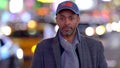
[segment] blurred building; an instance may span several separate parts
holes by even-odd
[[[11,39],[12,39],[13,42],[19,44],[19,48],[20,46],[23,50],[24,54],[24,58],[25,64],[24,63],[23,67],[29,67],[31,62],[32,56],[33,54],[37,43],[43,39],[48,38],[55,36],[58,26],[56,25],[55,16],[55,12],[57,7],[60,2],[64,1],[66,0],[0,0],[0,34],[4,34]],[[85,35],[100,39],[104,44],[105,48],[105,54],[107,58],[108,62],[110,68],[114,68],[116,65],[116,68],[119,68],[119,65],[120,61],[116,61],[116,56],[114,61],[112,57],[111,60],[109,56],[114,57],[107,51],[114,51],[114,53],[118,54],[120,43],[118,43],[119,39],[120,38],[116,36],[119,36],[120,30],[120,0],[70,0],[73,1],[79,6],[80,12],[81,23],[79,26],[80,32]],[[115,51],[109,48],[115,47],[114,46],[119,48],[114,50],[117,50]],[[116,37],[115,40],[110,40],[114,38],[114,36]],[[112,44],[109,44],[110,41],[115,41],[110,43]]]

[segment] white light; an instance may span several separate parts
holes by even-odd
[[[9,4],[10,12],[14,13],[18,13],[18,12],[22,11],[23,7],[23,0],[10,0]]]
[[[11,31],[11,27],[8,26],[4,26],[1,28],[1,32],[6,35],[7,35],[7,36],[11,34],[12,30]]]
[[[114,68],[115,67],[117,63],[116,60],[107,60],[108,67],[109,67],[112,68],[110,67]]]
[[[0,36],[2,36],[3,34],[2,30],[1,30],[1,28],[0,28]],[[1,27],[1,26],[0,26]]]
[[[113,31],[117,31],[118,23],[114,22],[113,22],[111,26]]]
[[[107,25],[106,23],[106,28],[107,32],[112,32],[112,28],[110,23],[108,23]]]
[[[53,11],[56,11],[58,4],[64,1],[68,1],[66,0],[54,0],[53,5]]]
[[[16,54],[18,58],[18,59],[22,59],[23,57],[23,51],[20,47],[17,51],[17,54]]]
[[[95,4],[95,1],[91,0],[75,0],[75,2],[78,6],[80,10],[87,10],[93,8]]]
[[[120,20],[118,23],[120,24]]]
[[[101,1],[108,2],[113,1],[111,0],[103,0]]]
[[[95,32],[94,33],[94,28],[92,27],[87,27],[85,30],[86,35],[91,36],[93,36]]]
[[[55,27],[55,32],[57,32],[59,28],[59,26],[57,24]]]
[[[120,32],[120,22],[119,20],[117,27],[117,32]]]

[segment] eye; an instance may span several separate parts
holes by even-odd
[[[64,21],[65,19],[65,17],[63,16],[59,16],[59,18],[58,16],[59,20]]]
[[[64,20],[64,17],[61,17],[58,19],[63,20]]]
[[[70,20],[74,20],[74,16],[70,16],[69,19]]]

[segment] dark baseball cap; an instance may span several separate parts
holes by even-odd
[[[79,15],[80,14],[78,6],[73,2],[71,1],[63,1],[65,2],[61,2],[58,6],[56,12],[57,15],[61,10],[63,10],[67,9],[72,11],[76,14]]]

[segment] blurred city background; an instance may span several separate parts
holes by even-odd
[[[0,0],[0,68],[30,68],[32,57],[34,53],[35,47],[36,49],[36,44],[42,40],[47,38],[54,37],[58,28],[57,24],[56,26],[55,15],[55,11],[58,4],[59,3],[66,0]],[[105,49],[105,55],[109,68],[120,68],[120,0],[72,0],[70,1],[74,1],[78,6],[80,10],[80,15],[81,21],[79,27],[81,34],[92,37],[98,39],[103,43]]]

